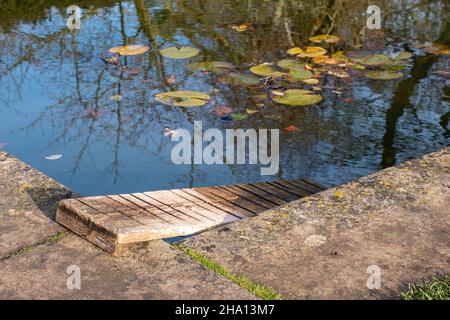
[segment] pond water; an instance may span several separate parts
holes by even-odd
[[[0,147],[84,195],[114,194],[173,188],[266,181],[281,178],[291,179],[306,177],[328,186],[340,184],[433,151],[449,145],[449,55],[426,54],[410,41],[449,43],[450,25],[446,15],[448,11],[448,1],[372,1],[382,8],[382,31],[365,29],[367,1],[310,1],[290,0],[270,1],[242,0],[64,1],[5,1],[0,6]],[[330,51],[364,49],[391,54],[405,50],[414,54],[407,62],[403,78],[386,81],[351,75],[348,79],[325,74],[319,80],[323,102],[307,106],[290,106],[273,103],[272,89],[282,90],[275,84],[261,82],[259,86],[228,85],[212,72],[190,72],[185,68],[189,63],[207,61],[227,61],[244,73],[252,66],[289,57],[286,52],[291,47],[310,45],[309,36],[326,33],[341,37],[339,44],[327,46]],[[261,176],[259,165],[175,165],[170,158],[174,143],[165,133],[165,129],[192,128],[194,120],[202,120],[204,129],[257,128],[280,128],[280,171],[274,176]],[[201,107],[184,108],[165,105],[153,99],[155,94],[175,90],[194,90],[212,94],[212,101]],[[152,48],[148,53],[121,58],[121,63],[140,72],[122,72],[100,60],[109,48],[127,44],[144,44]],[[190,46],[199,49],[201,54],[188,59],[178,60],[160,56],[159,49],[172,46]],[[66,26],[66,7],[77,4],[82,13],[80,30],[70,31]],[[244,114],[246,118],[222,119],[216,113],[218,105],[233,109],[231,114]],[[51,161],[44,158],[56,154],[64,155],[60,160]],[[299,83],[293,87],[311,89],[311,85]],[[286,132],[288,126],[296,126],[300,131]],[[175,81],[166,82],[173,74]],[[249,114],[246,109],[259,110]]]

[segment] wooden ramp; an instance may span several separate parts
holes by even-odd
[[[88,197],[64,200],[60,202],[57,212],[56,219],[59,223],[110,253],[117,255],[125,253],[130,244],[140,242],[189,235],[217,226],[256,215],[264,211],[311,194],[321,192],[324,188],[316,183],[302,179],[293,181],[281,180],[273,182],[171,190],[106,196]]]

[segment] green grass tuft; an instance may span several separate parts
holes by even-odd
[[[441,279],[435,279],[420,286],[414,285],[410,285],[408,291],[401,294],[401,298],[405,300],[450,300],[450,275]]]
[[[188,248],[180,244],[175,244],[174,246],[196,261],[220,275],[224,277],[250,292],[259,298],[265,300],[281,300],[284,298],[272,288],[255,282],[247,277],[241,275],[237,275],[233,274],[229,271],[223,266],[213,261],[207,257],[196,251]]]

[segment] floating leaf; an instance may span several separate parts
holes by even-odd
[[[284,96],[277,96],[273,97],[273,100],[278,103],[287,105],[298,106],[302,106],[314,104],[321,102],[323,99],[322,95],[313,94],[313,91],[298,89],[290,89],[285,91],[284,92]]]
[[[346,62],[346,63],[342,65],[344,67],[347,68],[357,70],[364,70],[367,68],[364,66],[356,63],[350,62]],[[340,66],[341,66],[341,65],[338,65]]]
[[[60,154],[54,154],[56,155],[51,155],[44,158],[47,160],[53,161],[61,159],[64,156]]]
[[[354,99],[350,97],[349,97],[342,100],[346,103],[353,103],[354,101]]]
[[[325,64],[332,65],[336,65],[345,61],[340,59],[336,57],[332,57],[326,55],[315,57],[312,59],[314,63],[319,64]]]
[[[240,121],[248,117],[246,116],[248,115],[241,113],[235,113],[237,114],[233,114],[232,113],[231,118],[236,121]]]
[[[184,46],[186,47],[171,47],[165,48],[160,50],[160,54],[165,57],[176,59],[184,59],[191,58],[196,56],[201,52],[197,49],[192,47]]]
[[[303,50],[302,49],[298,47],[296,47],[289,49],[287,52],[287,54],[292,55],[297,55],[303,52]]]
[[[214,109],[215,114],[219,117],[223,117],[223,116],[228,114],[232,112],[233,110],[232,108],[224,106],[216,106]]]
[[[347,62],[350,61],[349,57],[347,57],[347,55],[343,52],[345,51],[338,51],[336,52],[330,56],[334,58],[335,58],[343,62]]]
[[[322,34],[322,35],[313,36],[308,39],[312,42],[319,43],[323,42],[330,43],[335,43],[339,41],[340,39],[338,36]]]
[[[193,91],[176,91],[170,92],[160,93],[154,96],[156,100],[167,105],[173,106],[186,107],[197,107],[202,106],[208,103],[211,98],[209,95],[201,92]]]
[[[234,69],[234,65],[228,62],[214,61],[210,61],[212,62],[204,62],[188,64],[186,67],[187,70],[196,71],[209,71],[214,73],[218,73],[220,74],[230,69]]]
[[[219,80],[220,82],[233,86],[245,85],[246,86],[254,86],[259,84],[260,83],[259,78],[255,77],[254,75],[250,75],[236,72],[232,72],[232,73],[222,76]]]
[[[284,130],[287,132],[297,132],[301,130],[297,127],[298,126],[293,125],[291,125],[287,127]]]
[[[117,102],[118,101],[122,100],[122,96],[120,95],[115,95],[111,96],[110,100]]]
[[[295,82],[311,78],[313,74],[308,70],[306,68],[306,64],[302,63],[297,60],[289,59],[283,59],[278,62],[277,65],[282,68],[290,70],[289,71],[289,73],[285,79],[291,82]]]
[[[341,78],[349,78],[350,76],[347,72],[343,70],[340,70],[334,71],[331,70],[327,72],[328,74]]]
[[[400,72],[385,70],[383,71],[370,71],[366,73],[366,77],[367,77],[371,79],[382,80],[389,80],[398,79],[403,77],[403,74]]]
[[[288,69],[292,69],[301,68],[305,66],[305,63],[303,63],[298,60],[290,59],[282,59],[276,64],[281,68]]]
[[[249,114],[254,114],[260,112],[259,110],[255,109],[246,109],[246,112]]]
[[[320,83],[321,82],[317,79],[306,79],[302,81],[304,83],[310,85],[315,85]]]
[[[393,62],[390,58],[390,57],[385,54],[372,54],[374,55],[370,55],[363,58],[355,58],[351,59],[361,64],[369,66],[379,66],[383,65],[390,64]]]
[[[231,25],[231,28],[236,31],[240,32],[244,32],[248,30],[248,28],[252,25],[249,23],[243,23],[245,24],[235,25]]]
[[[265,77],[279,77],[284,76],[287,74],[280,71],[278,71],[275,65],[271,63],[264,63],[257,66],[252,67],[251,66],[250,71],[254,74]]]
[[[446,77],[450,77],[450,69],[441,69],[443,70],[439,70],[433,71],[433,73],[438,75]]]
[[[176,83],[176,79],[175,75],[171,75],[166,81],[167,84],[174,84]]]
[[[271,91],[272,95],[277,96],[283,96],[285,95],[283,91],[273,90]]]
[[[149,47],[145,45],[126,45],[124,46],[115,47],[110,49],[109,50],[110,53],[117,53],[123,56],[139,55],[149,51]]]
[[[412,53],[408,52],[401,52],[397,54],[394,58],[396,60],[406,60],[410,59],[413,55]]]
[[[294,48],[290,49],[287,53],[291,55],[295,55],[302,58],[311,58],[323,55],[327,53],[327,50],[321,47],[315,46],[307,46],[302,49],[300,48]]]

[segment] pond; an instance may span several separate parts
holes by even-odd
[[[449,44],[448,1],[374,1],[382,10],[382,30],[366,28],[368,1],[320,0],[315,1],[283,0],[275,1],[245,0],[59,1],[20,1],[4,0],[0,8],[0,147],[83,195],[115,194],[164,189],[254,182],[305,177],[328,186],[340,184],[450,145],[449,140],[450,97],[449,54],[433,52],[431,43]],[[175,143],[167,133],[180,128],[191,130],[195,120],[201,121],[204,129],[264,128],[280,130],[280,170],[273,176],[260,175],[260,165],[176,165],[170,158]],[[343,68],[336,74],[337,65],[326,65],[288,55],[289,48],[320,45],[331,54],[341,51],[354,62],[371,54],[386,54],[391,61],[400,52],[410,52],[400,64],[391,65],[386,74],[401,74],[390,80],[370,79],[366,73],[381,66],[366,63],[365,70]],[[316,74],[316,82],[288,82],[283,78],[258,76],[256,85],[237,84],[229,74],[238,74],[254,81],[250,68],[267,62],[276,64],[283,59],[296,59]],[[182,107],[165,104],[155,99],[155,94],[181,90],[198,91],[210,95],[210,100],[200,107]],[[319,103],[302,106],[293,106],[274,102],[292,88],[311,90],[324,98]],[[150,50],[138,55],[119,55],[117,66],[103,62],[102,58],[115,59],[108,49],[132,44],[149,46]],[[160,54],[160,49],[172,47],[193,47],[199,53],[185,59],[174,59]],[[67,28],[67,7],[75,4],[81,8],[80,30]],[[234,69],[216,72],[210,64],[196,69],[191,64],[212,61],[228,62]],[[309,37],[322,34],[336,35],[341,39],[336,43],[311,43]],[[51,155],[63,155],[49,161]]]

